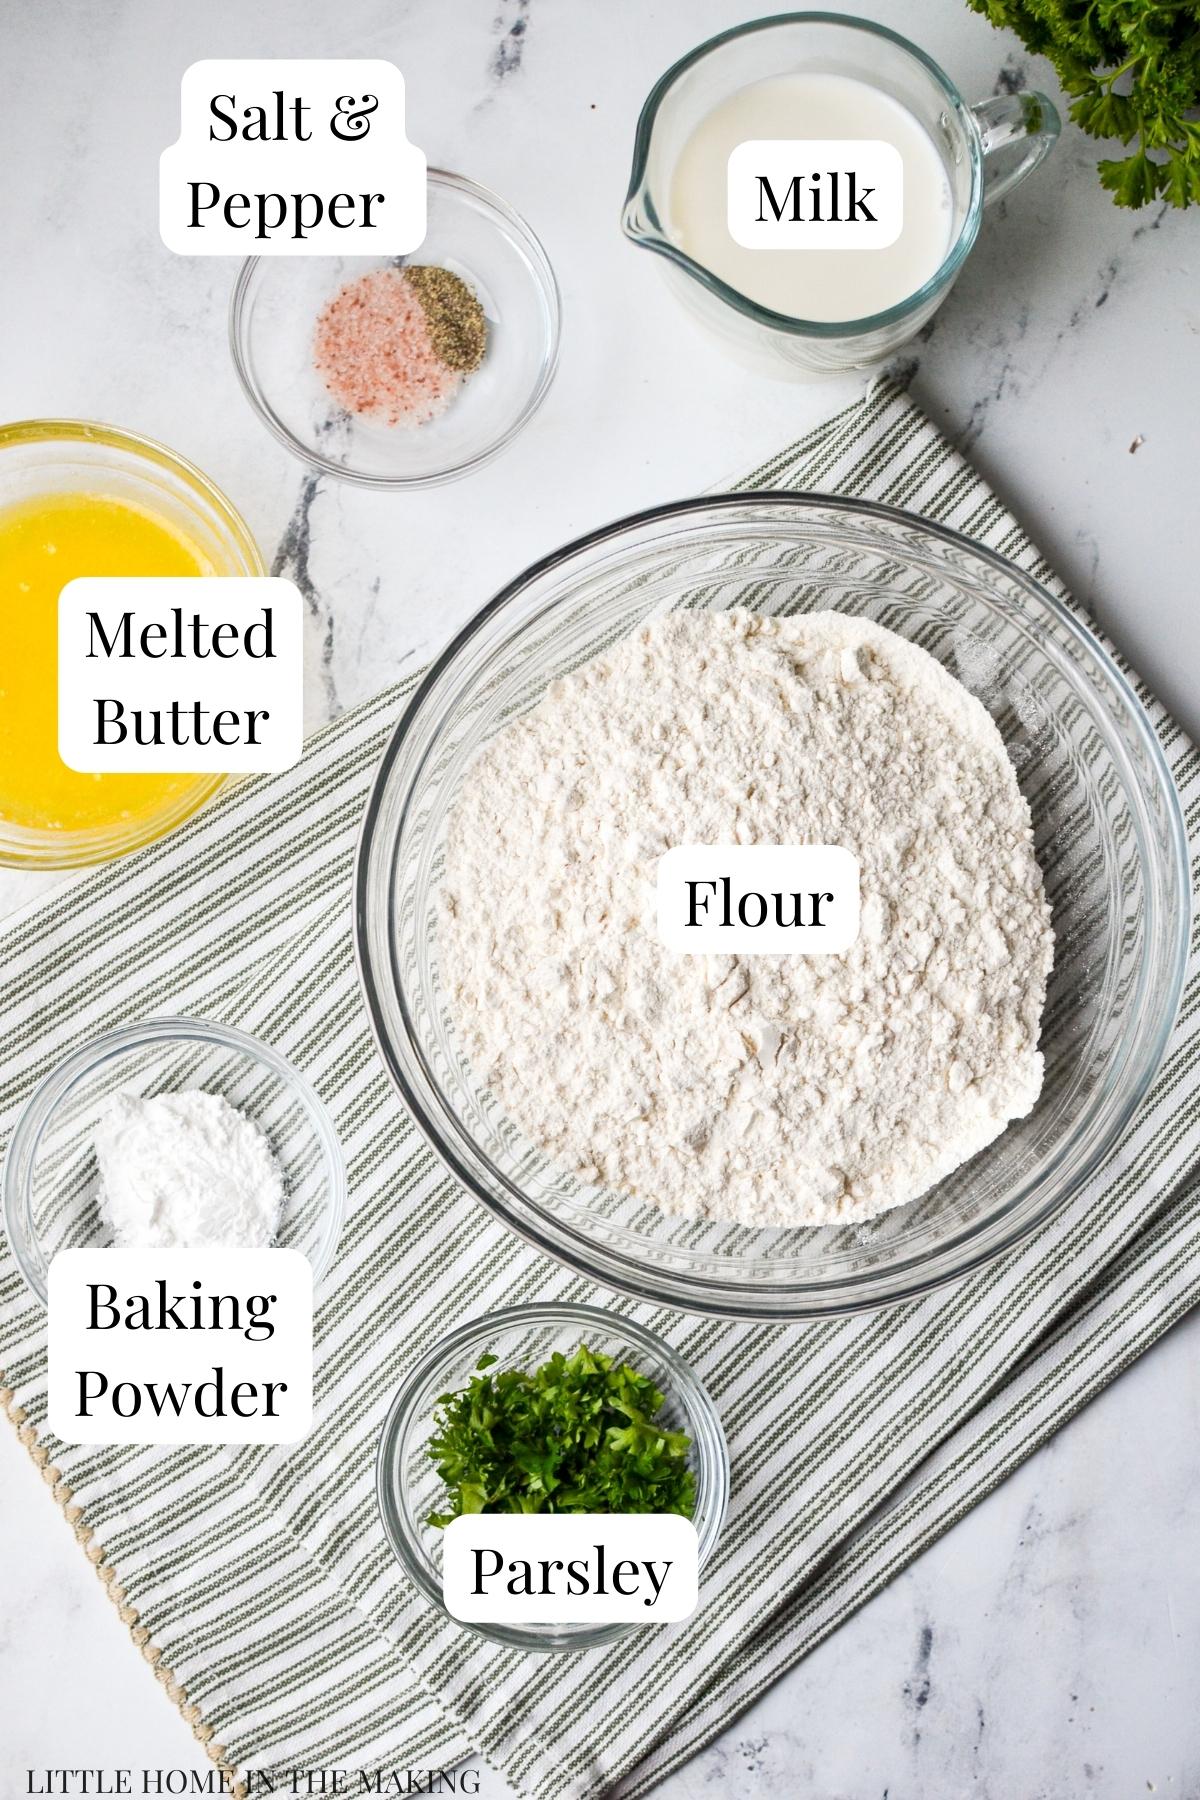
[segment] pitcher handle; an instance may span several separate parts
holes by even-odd
[[[1041,92],[1029,91],[1016,94],[996,96],[973,105],[971,110],[980,131],[984,161],[984,204],[989,205],[1004,196],[1040,164],[1056,142],[1061,128],[1060,116],[1053,102]],[[1023,151],[1010,166],[997,173],[995,158],[1013,144],[1023,144]]]

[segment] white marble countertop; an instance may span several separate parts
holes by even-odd
[[[455,0],[256,1],[109,0],[101,9],[43,0],[6,13],[0,75],[0,212],[8,254],[0,260],[0,407],[6,417],[89,414],[163,438],[212,473],[307,594],[310,629],[309,721],[348,705],[423,658],[531,557],[616,514],[699,490],[771,453],[856,390],[779,385],[736,369],[677,310],[651,262],[624,243],[616,226],[638,106],[658,74],[696,40],[754,13],[727,0]],[[1200,1656],[1200,1319],[1159,1345],[982,1506],[660,1791],[666,1800],[721,1794],[939,1800],[970,1793],[991,1800],[1123,1800],[1136,1794],[1200,1795],[1194,1673]],[[225,348],[225,314],[234,263],[169,256],[156,233],[157,155],[178,131],[178,76],[193,59],[214,55],[385,55],[401,64],[409,89],[409,134],[435,162],[481,178],[518,206],[543,238],[564,289],[563,366],[542,414],[504,456],[465,482],[400,499],[312,481],[260,428],[241,397]],[[991,215],[962,280],[911,358],[915,394],[994,482],[1083,600],[1194,734],[1200,729],[1200,640],[1194,612],[1196,366],[1200,351],[1200,215],[1117,212],[1097,187],[1094,146],[1068,129],[1051,165]],[[152,1679],[12,1434],[0,1431],[0,1528],[6,1548],[0,1600],[0,1794],[25,1793],[28,1766],[207,1768],[206,1760]],[[904,12],[867,0],[860,7],[914,35],[973,97],[1051,77],[957,0],[911,0]],[[0,880],[0,914],[49,881]],[[504,1785],[485,1774],[482,1792],[498,1800]]]

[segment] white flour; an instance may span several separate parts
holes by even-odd
[[[478,1074],[533,1141],[582,1178],[650,1201],[666,1212],[767,1226],[862,1220],[917,1197],[1033,1107],[1043,1079],[1037,1038],[1054,944],[1026,806],[990,715],[933,657],[882,628],[832,612],[780,620],[743,613],[673,613],[553,686],[538,706],[484,746],[448,823],[440,963],[465,1048]],[[655,935],[655,861],[666,848],[679,843],[838,843],[860,857],[863,907],[860,937],[845,955],[710,957],[669,953]]]
[[[284,1197],[281,1171],[267,1141],[254,1122],[222,1096],[196,1089],[142,1098],[119,1093],[112,1096],[95,1134],[94,1145],[100,1174],[99,1207],[118,1248],[266,1247],[273,1241]]]

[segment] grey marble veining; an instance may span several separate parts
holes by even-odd
[[[0,262],[0,403],[6,416],[89,414],[159,436],[199,462],[241,505],[274,567],[301,586],[308,616],[307,718],[315,725],[421,661],[531,558],[612,516],[718,484],[774,451],[858,391],[854,380],[815,390],[749,376],[679,314],[652,261],[623,242],[616,227],[639,103],[662,70],[700,38],[754,13],[727,0],[406,0],[260,0],[252,9],[230,0],[116,0],[90,8],[46,0],[4,13],[0,59],[0,203],[9,255]],[[1200,1796],[1200,1580],[1200,1322],[1192,1319],[1148,1355],[969,1517],[660,1789],[665,1800],[760,1794],[781,1800],[1124,1800],[1142,1794]],[[512,200],[543,238],[564,290],[561,372],[540,416],[504,456],[462,483],[401,498],[363,493],[307,474],[261,430],[242,398],[225,347],[225,316],[234,263],[170,257],[157,239],[157,154],[178,132],[178,77],[191,60],[214,54],[385,55],[400,63],[409,87],[409,133],[435,163],[464,170]],[[1200,643],[1195,620],[1195,405],[1200,347],[1200,214],[1119,213],[1095,180],[1096,145],[1069,130],[1044,171],[991,211],[956,290],[899,364],[919,400],[1011,505],[1089,610],[1192,731],[1200,730]],[[8,1550],[0,1592],[0,1795],[19,1793],[29,1763],[206,1767],[188,1731],[163,1698],[12,1435],[0,1431],[0,1524]],[[941,60],[970,99],[1047,83],[1047,69],[954,0],[863,3]],[[0,875],[0,914],[53,882]],[[482,1792],[499,1800],[504,1786],[486,1773]]]

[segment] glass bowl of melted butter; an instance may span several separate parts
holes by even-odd
[[[0,840],[0,865],[63,869],[102,862],[160,838],[201,806],[226,779],[218,774],[89,774],[70,769],[58,754],[57,616],[59,592],[70,579],[82,576],[264,575],[267,571],[248,528],[227,500],[199,470],[156,442],[108,426],[84,421],[42,420],[0,426]]]

